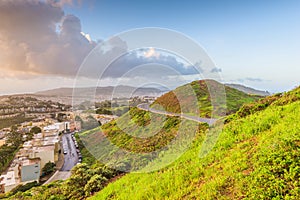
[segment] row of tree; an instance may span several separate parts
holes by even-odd
[[[1,173],[8,167],[9,163],[13,160],[16,153],[25,140],[28,140],[32,139],[33,135],[37,133],[41,132],[41,129],[39,127],[35,127],[31,128],[30,132],[26,133],[25,132],[26,138],[24,141],[23,134],[19,132],[16,126],[12,126],[11,129],[11,131],[6,134],[6,144],[0,147],[0,171]]]

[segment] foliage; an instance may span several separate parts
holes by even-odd
[[[93,116],[89,115],[85,120],[81,120],[81,126],[82,130],[87,130],[94,129],[94,128],[99,126],[100,125],[99,123]]]
[[[108,100],[104,101],[95,103],[95,107],[97,108],[96,113],[98,114],[113,115],[120,116],[124,114],[129,110],[128,106],[120,104],[114,101],[115,102],[112,102]]]
[[[280,106],[286,105],[296,101],[300,100],[300,87],[298,87],[293,90],[282,94],[280,93],[275,94],[262,99],[260,99],[256,102],[254,102],[248,103],[242,106],[235,114],[231,115],[226,118],[225,123],[227,123],[233,120],[239,119],[263,110],[264,110],[271,105],[275,105]]]
[[[298,88],[291,92],[278,96],[278,98],[263,109],[259,109],[247,115],[232,120],[225,125],[220,135],[216,144],[210,153],[205,157],[199,157],[199,153],[202,147],[205,136],[199,132],[191,148],[179,159],[171,165],[156,172],[145,174],[128,174],[115,182],[111,183],[92,198],[90,199],[254,199],[300,199],[300,127],[300,102],[298,97],[300,89]]]
[[[81,140],[85,137],[84,136],[79,136],[79,134],[75,134],[75,137],[79,148],[83,158],[82,161],[84,163],[85,163],[90,166],[91,165],[93,165],[96,161],[95,157],[94,157],[86,147],[84,144],[83,140]],[[85,133],[89,132],[90,131],[84,131],[86,132],[82,132],[88,136],[85,136],[87,137],[90,135]]]
[[[34,134],[41,133],[42,131],[40,127],[35,126],[33,127],[32,127],[29,133],[26,133],[27,138],[25,139],[30,140],[33,138]]]
[[[26,183],[25,185],[19,185],[10,191],[6,196],[7,197],[15,195],[17,193],[21,193],[26,191],[34,187],[36,187],[40,185],[37,181],[33,181],[33,182]]]
[[[15,147],[19,147],[22,143],[22,139],[23,135],[19,132],[18,133],[17,127],[13,126],[12,128],[11,126],[11,131],[7,133],[6,134],[6,141],[9,145],[10,144]]]
[[[62,122],[66,120],[67,115],[64,113],[58,113],[57,116],[57,120],[60,122]]]
[[[52,173],[55,169],[55,163],[53,163],[49,161],[50,162],[46,163],[42,170],[42,173],[44,176]]]
[[[35,134],[41,133],[42,131],[40,127],[35,126],[31,128],[30,133]]]
[[[178,128],[180,121],[178,117],[168,117],[164,119],[161,115],[157,114],[153,114],[136,108],[131,108],[128,114],[126,114],[122,117],[116,121],[106,124],[102,126],[102,131],[110,140],[114,144],[131,152],[152,152],[164,146],[171,140],[176,136]],[[128,123],[127,119],[129,116],[130,122]],[[130,135],[126,134],[130,132]]]
[[[9,164],[13,159],[15,155],[18,150],[18,147],[17,147],[10,145],[4,144],[6,145],[1,146],[0,149],[0,171],[1,173],[7,168]]]
[[[12,118],[8,118],[0,119],[0,129],[10,127],[16,124],[18,124],[28,121],[30,121],[34,118],[27,118],[26,119],[25,114],[21,114],[17,116]]]
[[[100,114],[111,115],[113,114],[111,110],[104,108],[99,108],[96,110],[96,114]]]
[[[13,126],[12,126],[10,132],[6,134],[6,140],[7,138],[6,144],[0,147],[0,171],[1,173],[8,167],[10,162],[12,161],[20,146],[23,142],[22,138],[22,134],[17,131],[17,127]]]
[[[104,165],[99,163],[90,153],[85,147],[83,143],[78,134],[89,135],[91,131],[85,131],[87,132],[77,133],[75,136],[79,146],[81,153],[83,157],[82,163],[75,166],[71,171],[71,176],[65,181],[57,181],[49,184],[36,187],[33,186],[27,189],[22,192],[18,189],[16,192],[7,194],[5,198],[14,199],[31,199],[35,200],[46,199],[61,199],[65,200],[74,199],[84,199],[87,197],[92,195],[102,189],[109,181],[121,172],[111,169]],[[54,168],[54,163],[48,162],[43,169],[44,172],[48,171],[49,174]]]
[[[84,199],[94,193],[102,189],[106,185],[108,180],[117,174],[117,172],[113,170],[109,169],[103,165],[96,163],[90,166],[84,163],[75,166],[71,171],[71,176],[65,181],[58,181],[51,183],[47,185],[43,185],[38,187],[34,187],[24,192],[23,193],[19,192],[12,196],[6,196],[10,199],[31,199],[35,200],[46,199],[72,199],[70,200]],[[20,189],[17,191],[21,191]]]
[[[199,115],[203,117],[212,117],[212,112],[215,111],[220,116],[213,116],[214,117],[218,117],[223,116],[234,113],[236,111],[245,103],[252,102],[260,98],[259,96],[249,95],[240,91],[224,85],[215,81],[211,80],[200,80],[179,87],[174,90],[167,93],[156,99],[152,106],[161,106],[167,111],[177,113],[189,113]],[[215,91],[220,90],[219,94],[226,93],[226,104],[224,100],[213,99],[215,100],[217,105],[214,109],[211,102],[212,101],[210,93]],[[195,111],[194,108],[198,108],[200,110]],[[225,91],[221,90],[225,87]]]
[[[300,199],[300,122],[300,87],[292,91],[284,94],[265,98],[265,106],[261,106],[263,100],[244,110],[242,115],[234,115],[224,126],[212,151],[204,157],[200,157],[199,153],[206,144],[211,142],[205,125],[199,126],[198,132],[190,148],[177,160],[165,168],[149,173],[129,173],[114,182],[108,182],[119,173],[93,160],[90,164],[80,164],[73,168],[71,177],[66,181],[60,181],[31,189],[22,193],[15,194],[11,199],[83,199],[100,190],[92,199],[254,199]],[[117,120],[102,126],[103,134],[117,145],[135,152],[145,152],[160,148],[166,145],[170,139],[176,135],[178,125],[182,120],[175,117],[164,117],[143,111],[132,109],[131,111]],[[88,140],[93,142],[95,137],[101,135],[99,127],[79,134],[83,144]],[[216,126],[209,128],[209,133],[213,133],[220,127]],[[152,136],[142,140],[138,136],[150,136],[146,134],[152,134]],[[95,143],[95,148],[100,145]],[[126,133],[132,133],[129,137]]]
[[[104,184],[107,180],[106,178],[101,175],[97,174],[95,174],[95,175],[91,177],[89,181],[85,184],[84,189],[86,197],[87,196],[89,196],[102,189],[104,185]]]

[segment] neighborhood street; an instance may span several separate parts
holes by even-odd
[[[77,154],[75,145],[73,139],[72,141],[71,133],[65,133],[67,134],[63,134],[62,139],[62,147],[63,145],[62,153],[64,153],[64,164],[60,171],[69,171],[77,164],[78,160],[78,156]],[[65,154],[64,152],[65,150]]]
[[[62,152],[60,153],[64,153],[64,163],[61,169],[55,172],[55,174],[47,180],[44,184],[47,184],[57,180],[65,180],[70,177],[71,173],[70,170],[77,164],[79,160],[78,155],[75,144],[72,138],[72,133],[67,133],[62,135]]]

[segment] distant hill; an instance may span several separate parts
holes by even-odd
[[[248,94],[257,95],[264,96],[268,96],[272,94],[267,91],[258,90],[253,88],[249,87],[239,84],[225,84],[225,85],[238,90]]]
[[[117,96],[115,97],[125,97],[129,95],[127,94],[140,95],[138,96],[150,95],[157,96],[161,94],[162,90],[155,88],[137,88],[129,86],[125,86],[121,85],[116,87],[110,86],[104,87],[100,87],[94,88],[96,87],[77,88],[75,91],[82,96],[91,95],[96,94],[96,96],[100,95],[105,96],[110,96],[113,94]],[[58,89],[54,89],[42,91],[35,93],[36,95],[55,96],[72,96],[73,94],[73,88],[56,88]]]
[[[96,87],[77,88],[73,98],[73,88],[60,88],[42,91],[36,93],[32,95],[39,99],[46,100],[50,100],[63,103],[70,104],[74,103],[75,105],[86,101],[90,101],[91,97],[95,97],[95,101],[109,100],[112,98],[128,98],[132,96],[152,96],[156,97],[162,95],[166,90],[161,90],[157,88],[143,87],[145,88],[137,88],[129,86],[124,86],[123,85],[114,87],[112,86],[103,87],[99,87],[95,88]]]
[[[213,109],[211,102],[211,98],[208,86],[209,85],[211,89],[225,88],[226,96],[226,103],[221,103],[222,106],[214,109],[217,110],[218,115],[222,116],[233,113],[239,109],[244,103],[252,102],[262,97],[263,96],[253,95],[247,94],[241,91],[225,85],[213,80],[202,80],[198,81],[195,81],[185,85],[179,87],[174,90],[167,93],[156,99],[156,100],[152,106],[158,105],[163,107],[167,111],[177,113],[183,112],[186,113],[198,113],[190,109],[199,106],[200,116],[205,117],[211,117]],[[196,102],[192,100],[194,95],[196,95],[198,105],[192,105]],[[213,117],[218,117],[217,115]]]

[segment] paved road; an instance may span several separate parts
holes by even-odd
[[[71,172],[69,171],[56,171],[54,175],[53,173],[53,176],[48,179],[44,184],[44,185],[47,184],[48,184],[57,180],[65,180],[69,178],[71,174]]]
[[[63,134],[62,139],[62,146],[65,147],[66,152],[67,152],[64,156],[64,164],[61,169],[60,171],[70,171],[78,162],[78,156],[77,154],[75,145],[73,139],[72,141],[71,133],[66,133],[68,134]],[[64,149],[62,149],[62,152],[64,152]]]
[[[73,139],[72,141],[71,133],[67,133],[62,135],[62,153],[63,153],[65,149],[67,153],[64,156],[64,163],[61,169],[55,172],[55,174],[47,180],[44,184],[47,184],[57,180],[65,180],[70,177],[71,173],[70,171],[78,162],[78,154],[77,154],[75,145]]]
[[[144,103],[137,105],[137,107],[142,110],[148,111],[154,113],[170,116],[176,116],[201,123],[206,123],[210,125],[214,124],[217,120],[218,119],[208,118],[204,118],[193,116],[192,116],[185,114],[173,113],[165,111],[157,110],[149,107],[149,104],[145,103]]]

